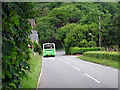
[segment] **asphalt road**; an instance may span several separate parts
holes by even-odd
[[[41,77],[40,79],[39,88],[118,88],[118,69],[113,68],[106,66],[100,65],[85,61],[79,59],[75,56],[71,56],[63,55],[64,54],[64,50],[59,50],[61,51],[57,51],[56,56],[57,57],[49,57],[43,58],[43,63]]]

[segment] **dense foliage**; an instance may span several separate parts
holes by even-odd
[[[34,29],[38,31],[39,42],[42,48],[42,44],[46,43],[50,42],[49,43],[51,42],[54,43],[56,43],[57,48],[60,48],[62,46],[60,41],[56,39],[57,35],[56,37],[57,29],[55,26],[57,22],[58,23],[60,20],[57,19],[53,17],[41,17],[43,18],[38,18],[37,21],[37,25]]]
[[[112,60],[119,61],[120,59],[120,53],[118,52],[108,52],[98,51],[100,52],[96,51],[89,51],[91,52],[86,52],[82,55],[89,57],[92,57],[101,59]]]
[[[91,51],[100,51],[101,48],[99,47],[90,47],[84,48],[74,47],[70,47],[68,51],[67,50],[68,53],[66,54],[72,54],[70,55],[79,54],[83,54],[84,52]]]
[[[65,25],[66,25],[67,22],[71,23],[75,23],[78,22],[81,17],[81,12],[78,8],[73,5],[66,5],[68,6],[63,6],[58,8],[54,8],[49,14],[48,16],[50,17],[54,17],[58,19],[59,20],[61,21],[55,25],[57,26],[55,27],[61,27]]]
[[[62,47],[60,46],[63,45],[63,47],[67,49],[72,46],[85,47],[89,46],[90,48],[93,44],[93,46],[99,46],[99,15],[101,18],[101,45],[104,47],[111,47],[115,45],[118,45],[120,48],[120,44],[119,40],[120,36],[120,32],[118,28],[119,24],[118,20],[119,16],[118,8],[120,7],[119,2],[75,2],[77,3],[69,2],[70,3],[62,2],[53,2],[49,3],[37,3],[37,6],[42,6],[42,11],[42,16],[36,16],[37,21],[37,25],[35,29],[38,31],[41,45],[45,42],[53,42],[57,44],[56,46]],[[44,11],[46,10],[50,11],[48,12]],[[89,35],[90,32],[93,35]],[[92,40],[92,36],[93,38],[93,43]],[[39,10],[37,7],[37,11]],[[44,13],[46,14],[43,15],[43,12]]]
[[[85,34],[86,36],[86,31],[84,27],[82,25],[76,24],[72,23],[74,24],[63,26],[65,27],[59,28],[62,30],[59,30],[58,37],[61,39],[59,40],[63,40],[63,44],[65,51],[68,51],[69,49],[69,47],[79,46],[82,40],[87,38],[86,37]],[[66,53],[67,55],[67,52]]]
[[[22,79],[26,74],[26,72],[30,70],[29,63],[30,56],[28,46],[29,41],[28,39],[28,35],[30,35],[31,31],[31,25],[28,20],[29,19],[33,18],[34,14],[32,10],[33,6],[33,3],[13,2],[5,2],[3,3],[2,4],[2,35],[3,39],[2,48],[3,49],[2,56],[3,54],[2,61],[2,85],[3,89],[11,89],[20,87],[20,83]]]
[[[88,44],[89,47],[96,47],[96,42],[92,41],[89,41]]]

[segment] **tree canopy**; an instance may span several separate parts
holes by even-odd
[[[119,45],[120,48],[120,43],[118,39],[119,37],[120,32],[118,28],[119,23],[118,22],[118,13],[119,3],[117,2],[74,2],[76,3],[70,2],[69,3],[63,2],[57,3],[58,2],[53,2],[49,3],[45,3],[47,4],[46,7],[50,10],[48,14],[42,17],[37,17],[38,21],[37,20],[38,25],[36,26],[40,28],[37,28],[38,32],[42,33],[44,37],[38,37],[43,39],[40,42],[44,39],[43,38],[50,39],[48,41],[46,40],[44,41],[49,42],[53,40],[61,40],[59,41],[64,44],[63,42],[71,35],[71,41],[73,37],[74,39],[70,46],[72,46],[72,43],[76,45],[75,43],[79,43],[79,45],[82,40],[84,41],[87,40],[87,44],[90,40],[91,41],[92,36],[89,35],[89,33],[92,33],[93,37],[93,40],[96,46],[99,46],[99,15],[101,18],[101,42],[102,46],[106,47],[109,46]],[[80,39],[79,42],[76,42],[73,34],[76,32],[80,34],[82,33],[86,38]],[[86,32],[78,32],[79,30],[80,29],[74,30],[75,28],[79,28],[83,27],[85,28],[83,30]],[[71,29],[73,29],[72,33],[68,35],[66,34],[70,33]],[[52,36],[52,38],[46,38],[45,34],[46,35],[50,37]],[[44,30],[45,28],[49,29],[48,28],[53,31],[45,30]],[[79,35],[75,36],[78,40]],[[45,25],[39,24],[41,23],[46,23]],[[50,32],[49,35],[48,35],[46,31]],[[44,28],[44,29],[42,28],[43,26]],[[42,26],[40,27],[38,26]],[[54,36],[53,35],[54,32]],[[84,39],[86,40],[83,40]],[[54,39],[53,38],[54,37]]]

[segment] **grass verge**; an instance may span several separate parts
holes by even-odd
[[[77,57],[77,58],[87,61],[95,63],[104,65],[109,66],[120,69],[120,68],[117,61],[108,60],[102,59],[98,59],[85,56],[81,56]]]
[[[24,88],[36,88],[37,86],[37,84],[39,76],[41,70],[42,62],[42,57],[37,55],[31,54],[30,54],[32,59],[30,61],[30,68],[31,74],[29,71],[28,76],[28,78],[24,77],[21,83],[23,89]]]

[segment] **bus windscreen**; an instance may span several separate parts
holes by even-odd
[[[52,44],[46,44],[45,46],[44,44],[44,49],[54,49],[54,45]]]

